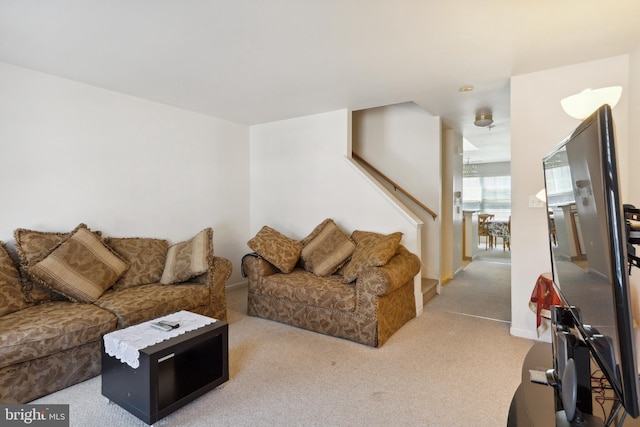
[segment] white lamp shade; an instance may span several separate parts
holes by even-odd
[[[593,90],[587,89],[577,94],[565,98],[561,100],[561,105],[565,112],[572,117],[581,120],[587,117],[604,104],[609,104],[612,109],[615,106],[621,97],[622,90],[622,86],[612,86]]]

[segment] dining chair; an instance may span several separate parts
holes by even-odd
[[[489,224],[490,239],[490,244],[492,248],[496,247],[498,239],[502,239],[503,251],[510,250],[510,243],[511,221],[511,217],[510,215],[508,221],[500,220],[494,221]]]
[[[492,244],[491,235],[490,237],[488,226],[488,221],[494,218],[494,214],[478,214],[478,245],[480,245],[480,237],[485,237],[485,250]]]

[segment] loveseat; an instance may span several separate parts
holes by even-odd
[[[414,278],[420,271],[420,259],[400,244],[402,233],[382,234],[356,230],[349,236],[340,229],[331,218],[327,218],[302,240],[296,241],[267,226],[263,227],[248,244],[253,251],[242,258],[242,273],[248,278],[248,314],[377,347],[381,346],[401,327],[417,314],[414,292]]]
[[[14,232],[15,248],[0,241],[0,403],[24,403],[100,374],[100,341],[103,334],[180,310],[187,310],[224,320],[226,315],[225,282],[231,274],[231,261],[213,255],[212,229],[207,228],[188,240],[172,245],[162,239],[105,237],[82,224],[69,233],[56,233],[19,229]]]

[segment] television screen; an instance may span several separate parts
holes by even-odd
[[[626,258],[626,237],[625,222],[618,184],[613,121],[610,106],[604,105],[588,118],[567,138],[543,160],[545,184],[549,214],[550,248],[554,283],[564,304],[571,308],[580,339],[584,341],[628,413],[634,417],[638,417],[638,376]]]

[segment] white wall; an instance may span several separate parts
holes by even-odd
[[[2,200],[0,212],[0,240],[12,242],[14,229],[19,227],[47,231],[68,231],[81,222],[109,236],[133,236],[166,238],[173,242],[188,238],[209,225],[214,229],[214,253],[229,258],[234,264],[234,274],[228,283],[241,282],[239,262],[246,249],[244,245],[249,227],[249,127],[238,124],[13,66],[0,62],[0,129]]]
[[[441,271],[441,196],[442,192],[441,157],[441,123],[439,117],[434,117],[413,102],[392,105],[353,112],[353,151],[395,182],[438,215],[435,222],[430,214],[426,212],[400,193],[396,193],[397,198],[411,208],[424,224],[422,230],[422,276],[440,279]]]
[[[628,169],[628,177],[629,181],[628,190],[628,202],[640,208],[640,169],[634,160],[640,159],[640,119],[640,86],[640,42],[637,50],[629,55],[629,86],[628,90],[629,110],[629,139],[628,156],[629,160]]]
[[[463,139],[460,134],[450,129],[446,129],[443,133],[442,144],[442,209],[440,221],[442,225],[441,238],[441,278],[445,281],[453,278],[456,273],[462,269],[463,249],[463,222],[462,197],[455,198],[454,193],[458,192],[462,193],[462,174],[463,158],[461,154],[463,147]]]
[[[541,159],[578,125],[579,121],[566,115],[560,105],[560,99],[579,92],[586,88],[597,88],[620,84],[623,88],[623,96],[613,112],[616,130],[620,175],[624,195],[628,189],[629,152],[628,133],[628,83],[629,57],[625,55],[540,72],[512,77],[511,83],[511,120],[512,132],[511,159],[512,181],[512,233],[511,244],[512,320],[511,331],[513,335],[536,339],[535,317],[528,307],[529,298],[537,277],[542,273],[550,271],[550,263],[545,209],[528,207],[528,197],[535,194],[544,187]]]
[[[640,159],[640,121],[636,119],[640,117],[640,40],[638,48],[629,55],[629,118],[629,137],[628,156],[629,160],[628,169],[628,202],[640,208],[640,169],[633,160]],[[636,319],[640,319],[640,271],[634,268],[634,270],[630,276],[630,281],[632,285],[632,294],[634,295],[633,308]],[[636,335],[636,343],[640,343],[640,336]],[[636,334],[640,333],[638,330]]]
[[[251,232],[245,236],[245,241],[250,239],[262,226],[267,225],[292,238],[299,239],[305,237],[324,219],[330,217],[348,234],[356,229],[382,233],[403,232],[403,244],[420,257],[419,220],[406,213],[381,189],[366,179],[364,172],[357,168],[348,157],[351,145],[351,113],[347,110],[331,112],[265,124],[251,127],[251,175],[250,184]],[[421,296],[418,282],[416,297]],[[421,313],[421,304],[416,309]]]

